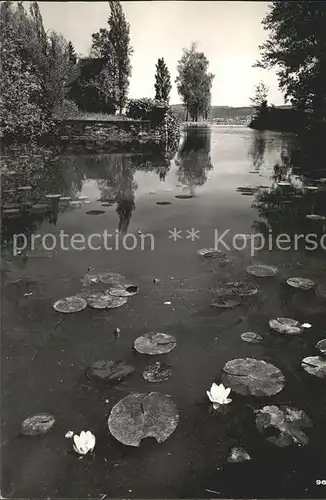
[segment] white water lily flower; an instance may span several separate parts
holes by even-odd
[[[233,399],[227,398],[231,391],[231,388],[225,388],[223,384],[218,385],[215,383],[213,383],[209,391],[205,391],[209,399],[213,404],[214,409],[218,409],[219,405],[229,404],[232,400]]]
[[[300,326],[303,328],[307,328],[307,329],[312,327],[313,326],[309,323],[304,323]]]
[[[82,430],[80,435],[75,434],[73,438],[74,443],[73,447],[76,452],[81,455],[86,455],[89,451],[93,451],[93,450],[95,446],[96,439],[94,435],[89,431],[86,432]]]

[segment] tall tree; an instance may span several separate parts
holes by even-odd
[[[261,54],[261,59],[255,66],[266,68],[277,67],[277,73],[280,87],[285,93],[285,99],[298,109],[309,110],[320,116],[326,116],[326,3],[321,1],[314,1],[296,2],[279,0],[271,3],[270,10],[263,21],[264,29],[269,32],[269,39],[260,46]]]
[[[132,49],[130,43],[130,27],[126,19],[119,1],[110,1],[110,16],[108,20],[108,25],[109,29],[102,28],[96,33],[92,34],[92,55],[105,59],[105,66],[106,78],[111,80],[110,88],[112,88],[114,93],[114,98],[121,113],[126,103],[128,94],[129,84],[129,80],[131,73],[131,65],[130,58],[132,53]]]
[[[70,40],[68,43],[68,59],[71,64],[74,65],[77,63],[77,57],[74,46]]]
[[[252,98],[250,98],[250,101],[254,109],[256,115],[260,115],[266,111],[268,107],[268,102],[267,100],[269,88],[265,85],[263,81],[260,81],[255,87],[254,94]]]
[[[169,102],[169,95],[172,88],[170,74],[167,66],[163,58],[159,58],[156,65],[155,84],[155,99],[164,101]]]
[[[177,65],[178,75],[176,79],[177,88],[187,112],[190,116],[192,120],[197,121],[200,116],[207,116],[211,98],[211,88],[214,75],[208,72],[209,62],[203,53],[196,50],[196,45],[194,42],[190,49],[184,49],[183,54]]]

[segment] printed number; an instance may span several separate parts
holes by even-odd
[[[326,486],[326,479],[317,479],[316,481],[316,485],[321,485]]]

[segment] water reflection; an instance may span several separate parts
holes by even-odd
[[[176,157],[176,163],[178,167],[177,176],[180,183],[188,187],[192,194],[194,190],[194,187],[203,185],[207,180],[207,172],[213,168],[210,155],[211,149],[211,127],[201,127],[189,126],[185,131],[185,135]]]
[[[266,139],[264,131],[254,131],[254,134],[250,146],[249,150],[248,155],[252,162],[254,170],[258,172],[264,163],[264,158],[266,147]]]
[[[325,221],[308,219],[307,215],[314,214],[326,216],[326,180],[323,176],[324,169],[311,169],[307,172],[306,154],[310,154],[310,159],[314,158],[312,151],[308,152],[305,145],[295,140],[282,143],[280,150],[280,160],[274,164],[271,177],[272,183],[270,188],[257,190],[252,206],[259,213],[259,220],[254,221],[253,228],[267,237],[268,233],[273,239],[284,233],[292,237],[301,234],[305,236],[312,233],[318,238],[322,237],[325,232]],[[298,248],[304,245],[303,238],[297,242]],[[319,154],[321,154],[320,145],[319,146]],[[325,147],[323,151],[325,155]]]
[[[8,152],[1,159],[2,187],[1,208],[2,214],[2,244],[6,244],[12,240],[14,234],[23,233],[29,235],[37,230],[45,220],[55,226],[61,213],[81,207],[84,201],[77,199],[87,181],[95,181],[100,194],[100,202],[108,207],[115,204],[118,217],[118,228],[121,233],[127,232],[135,206],[135,193],[137,186],[134,177],[137,170],[156,173],[162,182],[171,168],[171,160],[175,153],[175,148],[162,148],[158,145],[152,143],[147,149],[143,146],[141,152],[104,154],[90,155],[91,154],[76,155],[69,152],[59,155],[57,151],[43,149],[24,151],[17,150]],[[49,194],[58,195],[51,198]]]

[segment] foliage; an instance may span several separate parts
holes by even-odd
[[[163,120],[168,107],[166,103],[148,98],[144,98],[142,99],[137,99],[129,100],[127,105],[126,114],[128,117],[139,120],[150,120],[157,123]]]
[[[61,105],[54,108],[53,113],[55,117],[61,120],[68,119],[76,118],[80,116],[80,112],[76,103],[68,99],[64,99],[61,104]]]
[[[294,2],[288,1],[273,1],[269,12],[263,20],[264,29],[269,31],[269,39],[260,46],[261,54],[261,60],[255,65],[265,68],[277,67],[277,73],[280,87],[285,93],[285,99],[290,101],[293,106],[298,109],[311,111],[321,117],[325,117],[326,111],[326,3],[319,1]]]
[[[77,57],[74,46],[73,45],[71,41],[69,41],[68,44],[68,57],[70,64],[71,62],[73,66],[74,65],[77,63]]]
[[[268,93],[269,88],[265,85],[263,81],[260,81],[257,86],[256,84],[254,95],[250,100],[251,103],[257,115],[262,114],[267,111],[268,107],[267,99]]]
[[[7,139],[36,139],[53,131],[55,124],[52,118],[52,112],[55,106],[59,105],[64,97],[66,83],[71,67],[68,57],[68,46],[64,38],[53,31],[47,34],[44,29],[42,17],[37,2],[32,2],[28,13],[20,1],[16,6],[11,2],[3,2],[1,6],[0,19],[1,27],[1,67],[2,77],[0,85],[1,99],[0,103],[1,121],[1,133]]]
[[[109,30],[102,28],[96,33],[92,34],[92,55],[96,57],[102,57],[105,61],[105,77],[99,79],[99,85],[103,84],[103,93],[107,93],[113,99],[115,104],[119,109],[121,114],[126,103],[129,85],[129,80],[131,73],[130,57],[132,53],[132,49],[130,45],[130,29],[129,24],[126,19],[119,1],[110,1],[109,3],[111,12],[108,21]]]
[[[187,112],[193,121],[197,121],[198,117],[202,116],[207,119],[211,103],[211,88],[214,75],[208,72],[208,68],[209,62],[203,53],[196,51],[196,44],[193,43],[190,49],[184,49],[183,54],[178,63],[178,75],[176,79],[177,88]]]
[[[156,80],[155,87],[155,99],[164,101],[169,102],[169,95],[172,88],[170,74],[166,64],[163,58],[159,58],[156,65],[156,69],[155,80]]]

